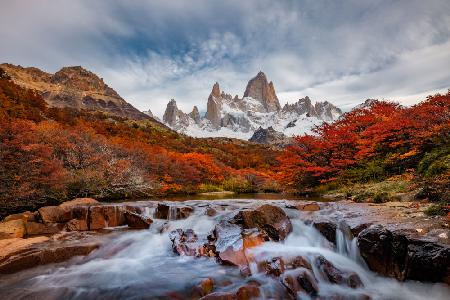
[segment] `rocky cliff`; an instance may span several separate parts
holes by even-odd
[[[116,116],[134,119],[151,119],[151,117],[141,112],[123,99],[120,95],[95,74],[79,66],[65,67],[54,74],[47,73],[37,68],[31,67],[23,67],[10,64],[1,64],[0,66],[12,79],[17,84],[27,88],[33,89],[39,92],[50,106],[57,107],[66,107],[91,111],[99,111]]]

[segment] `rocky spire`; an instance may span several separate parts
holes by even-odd
[[[220,89],[219,84],[217,81],[213,86],[213,88],[211,92],[211,95],[217,98],[221,96],[221,92]]]
[[[220,88],[218,83],[216,82],[214,85],[210,95],[209,94],[207,105],[207,111],[205,117],[207,119],[211,122],[214,127],[218,128],[220,125],[220,113],[222,105],[222,102]]]
[[[168,125],[173,126],[176,124],[178,112],[178,109],[176,101],[173,99],[171,99],[167,105],[165,112],[163,116],[163,121],[168,124]]]
[[[272,82],[269,83],[264,73],[260,71],[257,75],[248,82],[246,89],[244,93],[244,97],[250,97],[260,101],[263,105],[267,112],[279,111],[281,108],[280,104],[275,92],[274,86]]]
[[[201,119],[197,106],[194,106],[192,112],[188,114],[190,115],[189,116],[194,120],[196,124],[200,124],[201,120]]]

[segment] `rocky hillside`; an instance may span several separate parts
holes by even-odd
[[[245,90],[243,98],[226,93],[220,89],[219,82],[214,84],[207,101],[207,110],[205,116],[201,117],[196,106],[190,114],[185,113],[178,108],[175,100],[171,100],[168,104],[162,121],[175,130],[196,137],[215,137],[220,136],[247,139],[251,138],[257,130],[265,130],[271,127],[271,135],[276,135],[277,139],[267,139],[279,143],[282,138],[309,132],[314,126],[326,121],[333,121],[341,115],[342,111],[327,101],[314,103],[307,97],[303,98],[292,104],[287,104],[282,108],[276,94],[273,82],[269,82],[264,72],[260,72],[249,81]],[[257,139],[260,143],[263,139]]]
[[[16,66],[11,64],[1,64],[0,66],[11,78],[15,83],[23,87],[38,91],[51,107],[55,107],[62,108],[66,107],[91,111],[99,111],[116,116],[132,119],[151,119],[150,116],[141,112],[123,99],[116,91],[104,83],[103,79],[98,77],[97,75],[79,66],[65,67],[54,74],[47,73],[37,68]]]

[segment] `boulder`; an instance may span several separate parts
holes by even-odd
[[[236,297],[235,293],[229,292],[216,292],[209,294],[199,299],[202,300],[237,300],[237,295]]]
[[[63,223],[67,222],[72,219],[72,211],[70,207],[50,206],[46,206],[38,209],[39,214],[41,218],[44,223]]]
[[[87,221],[85,220],[73,219],[68,222],[65,225],[64,229],[67,231],[84,231],[89,230]]]
[[[125,211],[124,214],[126,222],[130,228],[141,229],[148,229],[152,223],[153,221],[152,219],[136,213],[128,211]]]
[[[26,248],[16,253],[12,253],[11,255],[0,260],[0,273],[5,274],[14,273],[26,269],[40,265],[62,262],[67,260],[75,256],[83,256],[88,254],[99,247],[99,244],[93,243],[81,243],[74,245],[66,245],[62,244],[58,245],[50,245],[43,247],[36,247]]]
[[[89,230],[96,230],[109,227],[113,227],[125,225],[126,221],[123,207],[118,205],[104,205],[100,206],[89,206]]]
[[[296,297],[300,294],[305,294],[313,297],[317,296],[319,290],[317,281],[311,271],[303,268],[298,268],[300,269],[294,271],[287,274],[283,274],[280,279],[281,282],[285,287],[290,295]]]
[[[209,207],[207,208],[206,209],[205,214],[208,216],[212,217],[216,215],[217,213],[215,209],[213,208]]]
[[[199,241],[198,237],[192,229],[182,230],[183,229],[179,229],[172,231],[169,235],[169,237],[172,242],[172,247],[173,251],[179,255],[184,256],[203,256],[208,254],[203,244]]]
[[[317,229],[327,240],[335,244],[336,242],[336,232],[337,226],[335,223],[328,221],[316,221],[312,223],[313,227]]]
[[[320,206],[316,203],[308,203],[306,204],[298,205],[297,208],[298,210],[303,211],[318,211],[320,210]]]
[[[280,257],[275,257],[269,260],[265,260],[258,263],[258,270],[259,272],[263,272],[267,275],[278,277],[285,271],[285,265],[283,259]]]
[[[26,231],[27,235],[39,235],[54,234],[59,232],[64,229],[64,224],[60,223],[45,223],[31,222],[27,222],[25,223]]]
[[[450,246],[425,240],[420,240],[410,236],[408,232],[399,230],[395,231],[391,231],[380,225],[374,225],[365,229],[358,235],[357,240],[361,255],[364,259],[370,269],[385,276],[393,277],[399,280],[412,280],[450,283]]]
[[[349,287],[354,288],[362,287],[363,285],[361,280],[357,274],[353,272],[343,271],[335,267],[332,263],[322,256],[318,256],[315,261],[315,265],[322,274],[325,279],[332,283],[338,284],[345,285]]]
[[[23,222],[31,221],[35,221],[37,220],[36,215],[36,213],[33,213],[29,211],[26,211],[26,212],[10,215],[4,218],[4,222],[13,220],[17,220],[19,219],[25,221]]]
[[[236,291],[236,296],[238,300],[247,300],[251,299],[260,298],[261,294],[259,286],[260,285],[256,282],[250,282],[238,288],[237,293]]]
[[[154,214],[154,217],[158,219],[173,220],[184,219],[188,217],[189,217],[193,210],[193,208],[186,206],[179,207],[177,206],[170,206],[166,204],[160,203],[158,203],[157,207]]]
[[[214,288],[214,280],[211,278],[204,278],[206,279],[202,279],[199,283],[194,286],[193,291],[191,296],[198,298],[205,296],[208,294],[212,293],[212,292]]]
[[[308,260],[302,256],[298,256],[296,257],[285,264],[286,266],[286,268],[291,269],[303,268],[307,269],[312,270],[312,267]]]
[[[0,239],[17,238],[21,238],[26,235],[26,228],[23,220],[21,219],[14,219],[16,220],[12,220],[4,222],[0,222]]]
[[[292,225],[289,219],[285,213],[282,209],[276,206],[266,204],[266,205],[261,206],[254,210],[242,210],[238,212],[234,219],[235,223],[243,226],[243,228],[257,228],[265,232],[272,240],[279,241],[284,240],[287,236],[292,230]]]
[[[249,261],[253,259],[250,255],[246,253],[246,250],[262,244],[265,240],[264,235],[256,229],[243,230],[240,226],[226,221],[222,221],[217,223],[210,239],[214,240],[215,251],[217,254],[221,262],[238,266],[243,267],[247,266]]]
[[[96,200],[92,198],[76,198],[74,199],[69,201],[63,202],[63,203],[59,205],[59,207],[64,208],[71,208],[75,206],[84,205],[82,206],[95,205],[100,203]]]

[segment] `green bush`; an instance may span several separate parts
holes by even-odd
[[[363,182],[376,181],[381,180],[385,178],[386,174],[384,166],[385,165],[383,159],[375,159],[362,163],[355,167],[350,169],[346,173],[346,177],[353,181],[358,182]]]
[[[425,211],[425,214],[431,216],[444,216],[448,214],[449,213],[448,204],[449,203],[442,202],[441,203],[432,205]]]
[[[431,177],[439,175],[450,171],[450,145],[443,146],[445,147],[435,149],[430,152],[425,154],[418,166],[418,172],[426,177]]]

